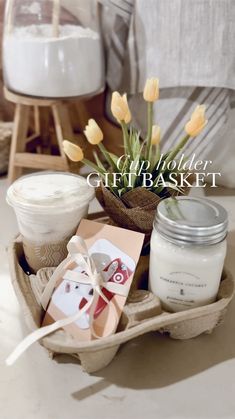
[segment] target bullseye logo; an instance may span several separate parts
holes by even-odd
[[[123,281],[124,277],[123,278],[123,274],[119,273],[115,273],[117,274],[114,274],[113,278],[114,282],[115,282],[119,283]]]

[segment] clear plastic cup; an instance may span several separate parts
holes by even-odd
[[[21,177],[10,186],[7,192],[7,202],[14,208],[23,242],[24,251],[27,262],[32,271],[36,271],[42,267],[53,266],[57,266],[67,255],[66,246],[69,240],[76,231],[78,225],[81,219],[87,216],[90,201],[94,198],[94,190],[87,184],[86,179],[80,176],[61,172],[40,172]]]

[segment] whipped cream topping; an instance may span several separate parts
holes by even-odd
[[[94,196],[94,190],[87,184],[86,179],[80,176],[66,173],[53,173],[43,172],[22,177],[12,184],[8,190],[7,195],[7,200],[10,205],[25,208],[30,208],[31,212],[51,211],[56,212],[73,210],[89,203]]]

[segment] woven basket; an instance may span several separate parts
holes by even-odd
[[[57,331],[41,340],[41,344],[50,351],[51,356],[58,353],[70,354],[79,359],[84,370],[89,373],[97,371],[110,363],[118,350],[120,345],[138,336],[151,331],[167,332],[172,338],[179,339],[187,339],[195,337],[203,333],[211,333],[215,327],[219,325],[223,320],[227,307],[233,296],[234,292],[234,281],[230,273],[226,270],[224,270],[221,283],[216,302],[209,305],[177,313],[173,313],[161,312],[158,298],[146,291],[135,291],[134,300],[132,295],[124,309],[124,312],[120,324],[119,330],[116,334],[100,339],[87,342],[79,342],[75,340],[62,330]],[[14,288],[22,309],[25,321],[30,331],[37,329],[40,325],[44,314],[32,290],[29,277],[24,271],[24,257],[23,248],[20,236],[9,246],[9,256],[11,277]],[[52,272],[52,268],[45,268],[40,271],[44,279],[48,279]]]

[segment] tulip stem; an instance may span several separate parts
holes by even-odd
[[[132,157],[132,152],[129,141],[129,135],[126,123],[124,121],[120,121],[123,133],[124,143],[125,152],[130,154],[131,159]]]
[[[160,148],[159,144],[155,145],[152,145],[152,152],[150,162],[151,162],[150,167],[150,168],[152,171],[154,167],[159,160],[160,158]]]
[[[153,115],[153,102],[148,102],[147,105],[147,141],[146,158],[148,161],[150,158],[151,151],[152,145],[151,146],[152,133]]]
[[[172,149],[165,161],[165,168],[169,162],[172,161],[183,148],[189,139],[190,137],[188,134],[182,138],[173,150]]]
[[[98,145],[99,148],[102,154],[103,154],[110,166],[112,168],[115,170],[117,169],[117,168],[114,162],[110,156],[104,145],[103,145],[101,141]]]
[[[156,149],[156,160],[157,162],[160,158],[160,146],[161,145],[157,144]]]
[[[96,171],[103,177],[104,177],[104,175],[106,172],[100,168],[94,163],[87,159],[83,158],[82,162],[88,166],[93,168]]]
[[[161,174],[165,172],[167,170],[167,166],[177,155],[183,148],[191,136],[187,135],[181,139],[176,147],[172,150],[164,161],[164,169],[160,170],[160,171],[156,179],[156,185],[159,179]]]

